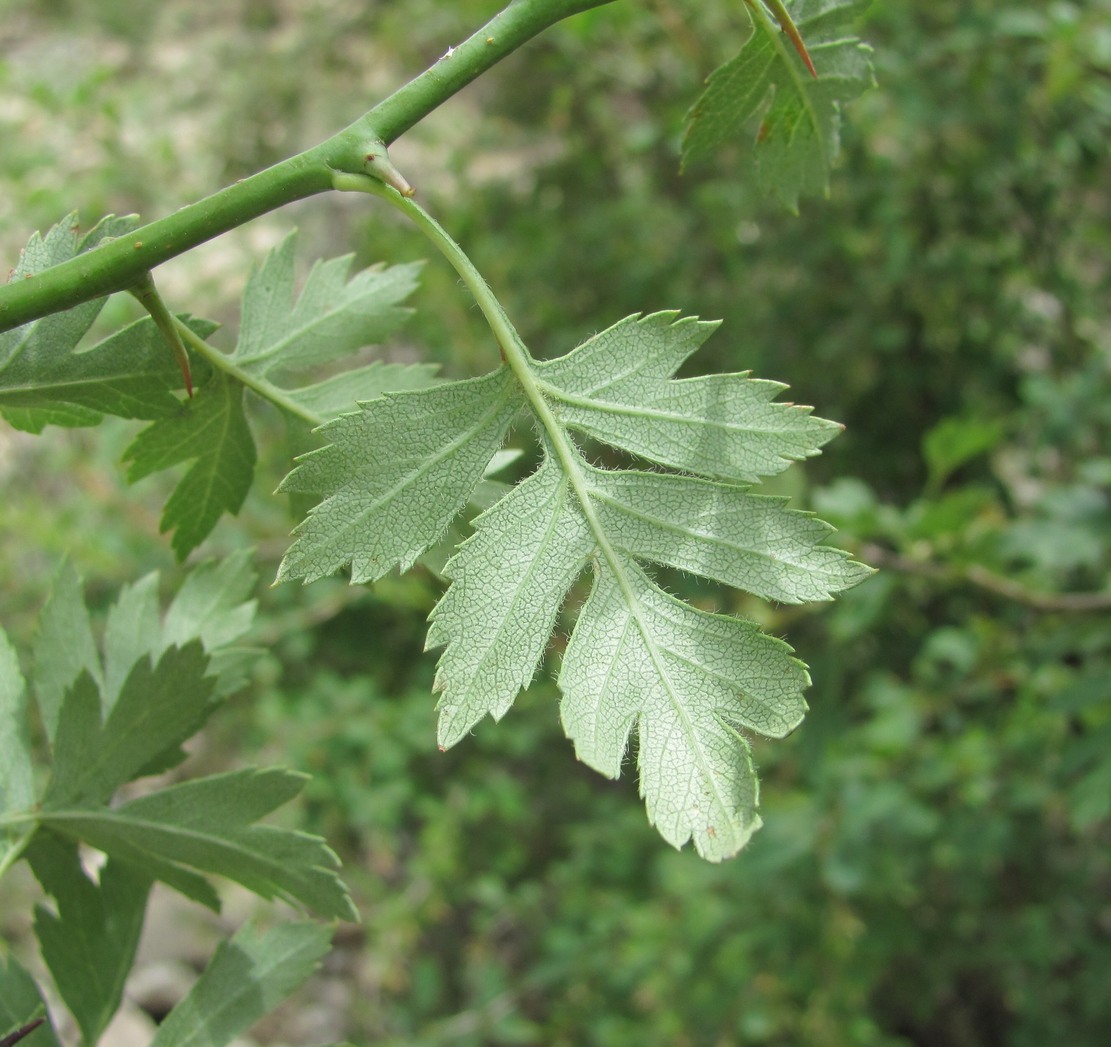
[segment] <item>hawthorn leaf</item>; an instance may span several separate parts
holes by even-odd
[[[526,407],[540,432],[543,458],[539,468],[474,519],[474,530],[443,569],[451,584],[432,613],[427,646],[444,648],[437,671],[440,746],[454,745],[487,714],[500,719],[535,674],[568,593],[589,564],[595,577],[592,592],[578,616],[559,676],[564,726],[580,758],[606,775],[618,775],[632,731],[637,735],[641,788],[652,823],[677,847],[692,839],[699,853],[715,862],[736,852],[759,826],[758,787],[744,730],[781,738],[802,720],[809,677],[786,643],[763,634],[756,623],[695,609],[662,591],[641,564],[663,564],[782,602],[822,601],[866,578],[871,571],[828,546],[829,525],[748,490],[748,482],[815,453],[841,428],[797,406],[771,402],[783,387],[739,374],[677,380],[671,376],[716,326],[670,313],[628,317],[556,361],[524,361],[521,376],[505,367],[480,378],[380,398],[322,430],[334,443],[305,457],[282,486],[323,496],[284,561],[278,577],[318,577],[350,562],[353,581],[373,580],[395,565],[408,566],[470,497],[516,413]],[[577,431],[676,472],[602,469],[588,462],[571,435]]]
[[[294,390],[288,395],[306,410],[324,419],[334,418],[341,414],[354,411],[360,402],[377,398],[386,393],[425,388],[435,383],[438,365],[430,364],[404,364],[375,361],[365,366],[339,374],[311,385]]]
[[[801,693],[809,684],[808,674],[786,644],[761,632],[756,623],[697,610],[663,592],[631,561],[623,561],[618,572],[609,564],[596,569],[594,588],[577,621],[559,676],[562,722],[581,760],[609,777],[618,777],[630,732],[637,730],[640,785],[650,820],[668,842],[679,848],[692,837],[699,855],[716,862],[737,852],[759,826],[757,777],[741,727],[774,737],[783,737],[800,723],[807,707]]]
[[[162,626],[161,644],[182,646],[195,637],[200,639],[209,657],[209,675],[215,677],[215,695],[224,697],[238,691],[247,681],[250,667],[261,653],[257,647],[238,645],[237,641],[252,627],[258,602],[251,597],[258,579],[253,564],[253,550],[236,551],[223,559],[201,562],[191,572],[168,606]]]
[[[743,173],[753,175],[763,191],[775,194],[789,210],[796,211],[799,195],[827,192],[829,171],[839,149],[840,108],[874,83],[867,46],[851,33],[851,23],[867,6],[869,0],[795,0],[786,5],[816,69],[816,79],[759,0],[747,3],[754,29],[737,56],[711,73],[705,90],[688,113],[683,145],[683,168],[718,150],[723,144],[740,139],[747,127],[752,135],[738,156]]]
[[[564,357],[535,365],[542,391],[554,401],[553,410],[563,425],[658,464],[705,476],[748,482],[781,472],[793,461],[812,456],[844,427],[812,415],[810,408],[771,402],[786,387],[774,382],[749,378],[745,372],[675,380],[670,377],[719,324],[679,317],[677,312],[668,311],[628,317],[592,338]]]
[[[330,947],[332,932],[329,927],[311,923],[285,923],[262,931],[248,923],[228,941],[222,942],[200,978],[160,1025],[150,1047],[223,1047],[286,998],[314,972]]]
[[[278,490],[324,497],[295,531],[296,538],[279,567],[278,580],[300,578],[309,583],[350,563],[353,582],[374,581],[396,566],[406,569],[439,538],[470,498],[524,400],[510,370],[504,366],[487,376],[384,396],[360,405],[359,413],[339,417],[318,430],[331,443],[302,457]]]
[[[15,652],[4,630],[0,627],[0,816],[29,809],[34,801],[33,767],[28,725],[28,704],[26,687]]]
[[[42,904],[36,906],[34,928],[45,961],[59,992],[81,1029],[84,1043],[95,1044],[120,1005],[124,984],[134,962],[151,882],[135,869],[109,860],[93,883],[82,867],[76,842],[50,832],[38,832],[26,855],[41,885],[55,900],[56,912]]]
[[[152,654],[156,656],[162,652],[159,598],[159,573],[151,572],[136,582],[123,587],[107,613],[103,639],[104,661],[104,682],[102,692],[102,705],[105,712],[111,711],[133,666],[140,660]]]
[[[147,656],[157,658],[170,646],[182,647],[199,638],[209,659],[207,674],[215,679],[215,695],[222,698],[241,687],[248,666],[258,655],[257,649],[234,644],[251,628],[258,602],[250,597],[257,580],[250,550],[238,551],[221,560],[203,561],[190,571],[162,617],[158,597],[159,576],[156,571],[123,588],[107,614],[104,635],[104,680],[101,705],[108,712],[113,706],[125,680],[137,661]]]
[[[435,687],[440,691],[438,741],[444,749],[456,743],[488,712],[496,721],[506,713],[520,691],[531,683],[568,590],[585,566],[595,545],[566,479],[550,458],[532,475],[475,520],[475,530],[445,567],[444,575],[453,582],[432,613],[426,647],[448,645],[439,663]]]
[[[771,600],[794,604],[833,599],[833,594],[866,579],[873,571],[849,558],[848,554],[823,544],[835,529],[810,514],[785,508],[786,499],[756,495],[741,487],[682,476],[657,473],[605,471],[591,468],[588,473],[591,496],[602,528],[615,536],[615,545],[632,556],[706,577]]]
[[[189,402],[180,405],[174,417],[162,419],[143,430],[126,450],[123,458],[129,462],[127,477],[131,484],[153,473],[189,461],[193,463],[166,503],[160,525],[161,532],[174,531],[172,545],[180,561],[209,534],[222,513],[238,514],[253,479],[256,451],[244,410],[244,386],[217,369]]]
[[[249,280],[243,296],[241,330],[232,359],[245,373],[261,378],[298,371],[347,357],[364,346],[381,342],[401,325],[412,312],[399,304],[416,289],[421,263],[370,267],[347,279],[353,255],[315,262],[299,297],[294,301],[294,269],[296,234],[294,230],[271,252]]]
[[[241,326],[236,346],[192,399],[141,431],[125,452],[129,483],[188,461],[193,463],[166,503],[161,522],[162,532],[173,531],[172,546],[182,560],[208,536],[223,513],[238,514],[253,480],[257,453],[245,410],[245,389],[250,386],[311,427],[355,409],[357,399],[374,397],[391,388],[416,388],[431,384],[436,368],[425,365],[386,365],[378,360],[317,381],[301,378],[308,370],[350,358],[361,348],[382,341],[407,319],[411,311],[399,305],[416,287],[420,264],[370,267],[347,279],[352,256],[316,262],[299,297],[294,297],[294,259],[296,232],[290,233],[249,278],[243,297]]]
[[[218,909],[218,899],[200,873],[226,876],[265,898],[277,897],[309,907],[323,917],[358,918],[337,872],[339,860],[320,838],[308,834],[252,823],[298,795],[308,778],[288,771],[248,769],[221,774],[173,785],[112,808],[88,805],[47,805],[40,816],[44,825],[82,840],[122,862],[133,864],[201,903]]]

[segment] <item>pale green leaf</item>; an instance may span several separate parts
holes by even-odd
[[[845,552],[823,545],[834,529],[810,514],[787,509],[785,499],[755,495],[739,487],[682,476],[641,472],[620,472],[589,469],[588,480],[601,528],[614,536],[614,545],[640,559],[668,565],[777,601],[795,603],[829,600],[835,593],[859,583],[873,572],[850,559]]]
[[[630,316],[585,342],[568,355],[536,366],[542,389],[554,400],[553,410],[564,425],[659,464],[697,474],[748,482],[783,471],[792,461],[809,457],[842,430],[841,425],[813,416],[810,408],[771,402],[786,387],[738,373],[676,380],[669,378],[718,325],[689,318],[678,319],[676,312],[661,312],[642,317]]]
[[[263,897],[275,897],[305,905],[325,917],[356,918],[354,908],[337,874],[338,860],[319,837],[252,823],[297,795],[307,778],[280,770],[243,770],[174,785],[115,807],[52,806],[42,812],[43,824],[84,841],[121,861],[132,863],[196,899],[196,873],[224,875]]]
[[[28,701],[26,688],[15,651],[4,630],[0,627],[0,815],[29,810],[34,800],[34,791],[30,742],[28,728]]]
[[[377,579],[397,565],[406,570],[443,532],[471,496],[522,403],[522,397],[507,367],[485,377],[393,394],[362,404],[360,412],[339,418],[320,429],[331,444],[303,457],[278,490],[325,496],[296,531],[297,538],[281,563],[278,579],[303,578],[307,583],[350,563],[353,583]]]
[[[530,684],[568,590],[585,565],[595,543],[559,467],[550,461],[474,521],[477,529],[445,567],[445,575],[454,582],[433,612],[427,646],[448,645],[439,662],[436,686],[440,691],[438,736],[441,747],[452,746],[487,713],[500,720],[521,690]]]
[[[55,899],[56,912],[44,905],[35,906],[35,929],[43,956],[59,992],[80,1027],[84,1043],[94,1045],[118,1009],[125,981],[133,965],[151,882],[133,869],[111,861],[102,868],[95,884],[82,869],[76,842],[48,832],[39,832],[26,855],[40,884]]]
[[[739,155],[742,174],[754,176],[763,191],[773,193],[793,211],[801,194],[823,193],[828,187],[829,168],[838,154],[840,107],[873,84],[868,48],[851,34],[851,23],[867,5],[867,0],[791,0],[786,6],[806,45],[818,74],[815,80],[774,21],[758,0],[749,6],[755,28],[737,56],[710,75],[706,89],[689,112],[683,146],[684,167],[749,133]]]
[[[289,397],[303,408],[324,419],[328,419],[356,410],[358,403],[377,398],[386,393],[425,388],[435,383],[438,365],[416,364],[407,365],[375,361],[364,367],[348,371],[319,382],[289,391]]]
[[[247,924],[231,940],[221,944],[201,977],[159,1026],[150,1047],[223,1047],[288,996],[314,972],[330,946],[332,933],[329,927],[308,923],[287,923],[263,931]]]
[[[257,452],[243,411],[244,386],[216,370],[207,383],[170,418],[163,419],[144,429],[124,453],[129,462],[128,479],[132,483],[150,474],[189,460],[193,463],[168,500],[162,515],[161,531],[175,531],[171,544],[181,560],[208,535],[224,511],[234,515],[240,510],[252,481]]]
[[[841,428],[796,406],[771,402],[783,387],[737,375],[676,380],[672,376],[715,326],[665,313],[626,319],[560,359],[411,393],[387,396],[324,428],[333,445],[304,457],[283,487],[325,496],[304,525],[278,576],[318,577],[350,562],[354,581],[370,580],[396,565],[405,566],[439,534],[471,494],[517,411],[527,403],[541,434],[545,458],[538,469],[475,519],[473,532],[443,569],[451,584],[432,614],[428,645],[444,647],[437,674],[440,746],[453,745],[486,715],[501,718],[538,668],[567,594],[588,563],[594,564],[595,586],[578,619],[560,676],[564,723],[581,759],[616,777],[633,730],[639,741],[641,785],[651,819],[676,847],[693,838],[700,853],[715,861],[736,852],[759,825],[757,783],[742,729],[778,737],[791,731],[804,715],[807,672],[785,644],[762,633],[755,623],[696,610],[662,592],[643,571],[640,561],[667,565],[783,602],[823,600],[865,578],[870,571],[824,544],[832,529],[808,514],[790,511],[781,499],[756,496],[739,484],[813,454]],[[589,464],[569,435],[581,431],[660,465],[702,475],[603,470]]]
[[[620,564],[620,576],[609,566],[598,568],[592,593],[580,614],[560,672],[562,721],[580,759],[609,777],[618,776],[630,733],[636,730],[640,786],[651,819],[665,839],[678,848],[692,838],[700,855],[715,862],[736,853],[759,826],[758,785],[749,750],[738,726],[780,738],[799,724],[807,707],[801,693],[809,684],[808,674],[786,644],[762,633],[755,623],[701,612],[661,592],[632,562]]]

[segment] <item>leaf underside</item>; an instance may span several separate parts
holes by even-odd
[[[688,113],[682,149],[684,169],[729,144],[747,139],[737,154],[742,176],[754,178],[764,193],[773,193],[794,212],[800,195],[826,193],[830,169],[839,149],[840,107],[873,85],[869,48],[851,33],[852,21],[868,6],[868,0],[794,0],[786,6],[812,60],[816,76],[812,75],[786,35],[756,0],[747,6],[752,11],[753,31],[737,56],[710,74],[704,91]]]
[[[541,431],[544,456],[540,466],[476,519],[474,531],[443,568],[451,584],[431,616],[428,647],[444,646],[437,672],[440,746],[456,744],[487,714],[499,719],[534,678],[568,592],[587,567],[593,574],[592,592],[579,612],[560,672],[563,723],[580,759],[608,776],[617,777],[632,734],[636,734],[641,786],[650,818],[676,847],[692,839],[700,854],[715,861],[736,853],[759,825],[757,783],[744,731],[781,738],[801,722],[808,675],[784,642],[765,636],[753,622],[694,609],[660,589],[644,565],[664,565],[781,602],[824,600],[867,577],[869,570],[826,544],[831,527],[777,499],[751,493],[749,485],[817,452],[841,427],[812,415],[810,409],[773,401],[783,386],[738,373],[677,380],[672,376],[716,326],[668,312],[627,318],[555,361],[532,363],[523,383],[506,367],[480,378],[382,397],[324,427],[330,444],[302,458],[282,487],[320,497],[279,569],[279,578],[312,580],[350,564],[353,582],[374,580],[395,567],[406,568],[439,538],[468,500],[515,419],[530,415]],[[573,434],[597,439],[653,464],[654,469],[600,469],[586,460]]]

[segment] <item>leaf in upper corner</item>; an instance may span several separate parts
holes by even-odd
[[[201,903],[218,908],[218,899],[201,874],[224,875],[265,898],[278,897],[310,908],[325,917],[356,919],[355,909],[337,873],[339,861],[321,838],[295,831],[253,823],[295,797],[308,779],[292,772],[271,769],[236,771],[177,784],[114,807],[48,804],[40,815],[43,825],[80,839],[122,862],[130,863]]]
[[[286,998],[315,971],[330,945],[332,933],[328,927],[310,923],[288,923],[261,931],[249,924],[240,929],[232,939],[221,944],[198,981],[159,1026],[150,1047],[223,1047]]]
[[[758,0],[748,3],[755,28],[737,56],[710,75],[705,90],[689,112],[683,144],[683,168],[750,132],[750,138],[741,148],[740,163],[744,173],[753,175],[764,192],[775,193],[790,210],[796,210],[799,194],[826,192],[829,170],[839,148],[840,107],[873,84],[868,47],[851,34],[852,20],[867,6],[867,0],[795,0],[787,6],[813,60],[818,78],[812,78],[797,53]]]
[[[89,878],[82,867],[76,842],[49,832],[38,832],[26,855],[43,889],[54,899],[55,909],[42,904],[36,906],[34,927],[43,956],[59,992],[83,1032],[83,1043],[95,1043],[118,1009],[126,977],[131,971],[143,922],[151,881],[133,868],[110,861],[101,869],[95,882]]]
[[[142,431],[125,452],[129,483],[186,461],[193,463],[166,503],[160,525],[162,532],[174,530],[172,546],[181,561],[207,536],[223,513],[237,514],[245,499],[255,472],[256,450],[244,410],[244,386],[217,369],[191,400],[181,404],[174,416],[157,421]]]
[[[470,496],[516,415],[527,404],[540,431],[545,456],[539,468],[474,520],[474,531],[443,568],[452,583],[431,616],[428,645],[445,647],[437,671],[440,745],[453,745],[487,714],[500,719],[536,671],[567,594],[587,564],[593,564],[594,590],[579,615],[560,677],[564,723],[581,759],[606,774],[617,775],[632,731],[639,737],[641,788],[652,820],[676,847],[693,838],[699,853],[716,861],[736,852],[759,825],[757,782],[743,729],[780,738],[802,720],[808,675],[786,644],[763,634],[755,623],[697,610],[666,594],[645,574],[642,563],[666,565],[780,601],[826,600],[872,573],[825,543],[832,529],[810,515],[749,491],[748,482],[816,453],[841,427],[812,415],[809,408],[772,402],[782,386],[736,374],[676,380],[672,375],[716,325],[660,313],[621,321],[560,359],[530,366],[522,386],[506,366],[483,377],[384,397],[322,429],[332,443],[302,459],[282,488],[322,496],[282,563],[278,578],[315,578],[351,563],[353,581],[373,580],[395,566],[405,567],[435,539]],[[600,469],[588,462],[570,436],[579,431],[674,472]]]
[[[297,536],[281,563],[278,579],[302,578],[308,583],[350,563],[353,583],[377,579],[396,566],[406,569],[441,536],[469,499],[522,404],[523,397],[507,366],[486,376],[382,397],[360,405],[360,412],[333,420],[318,432],[331,443],[302,457],[278,490],[324,496],[295,532]]]
[[[101,298],[0,333],[0,413],[14,427],[38,434],[48,424],[71,427],[96,425],[107,415],[149,420],[172,415],[179,402],[174,392],[182,387],[181,373],[156,326],[148,319],[137,321],[78,352],[78,346],[107,300]],[[91,249],[107,237],[121,236],[136,225],[137,217],[117,218],[111,215],[82,237],[73,215],[42,236],[34,234],[11,279],[22,279]],[[197,333],[205,337],[215,326],[202,321],[188,321]]]

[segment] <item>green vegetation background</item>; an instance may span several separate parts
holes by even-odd
[[[702,78],[738,44],[739,3],[614,4],[557,28],[436,113],[394,148],[396,162],[483,270],[535,351],[550,356],[632,311],[677,308],[726,321],[698,363],[788,381],[791,397],[849,425],[821,459],[789,472],[784,489],[842,527],[841,541],[887,569],[833,606],[799,612],[705,589],[696,600],[755,615],[812,664],[811,716],[786,743],[758,743],[766,827],[741,857],[716,868],[666,848],[647,824],[630,774],[613,784],[579,767],[558,728],[553,685],[541,681],[499,727],[487,722],[450,754],[435,752],[431,657],[420,649],[438,583],[420,572],[361,593],[338,582],[265,592],[259,639],[270,648],[251,690],[222,715],[195,760],[210,767],[280,761],[317,775],[299,816],[341,851],[365,921],[337,950],[344,1035],[371,1044],[816,1045],[820,1047],[1094,1047],[1108,1042],[1111,1015],[1111,622],[1106,604],[1074,596],[1108,590],[1111,567],[1111,2],[876,4],[861,33],[875,45],[880,88],[852,107],[830,198],[786,216],[733,177],[728,154],[712,167],[677,175],[680,118]],[[489,0],[297,4],[293,0],[0,2],[0,256],[11,266],[28,234],[79,206],[87,223],[105,211],[158,215],[325,136],[433,59],[498,6]],[[28,437],[0,432],[0,592],[8,631],[26,641],[52,571],[66,550],[102,596],[153,566],[174,576],[154,483],[126,490],[118,464],[129,428]],[[360,262],[421,258],[425,245],[381,205],[318,197],[167,265],[159,283],[173,305],[229,322],[251,260],[299,223],[304,257],[357,250]],[[438,358],[453,375],[489,368],[495,349],[454,276],[433,262],[395,359]],[[257,543],[267,581],[290,526],[287,507],[269,493],[286,466],[276,449],[239,522],[221,525],[208,552]],[[13,896],[0,901],[0,926],[18,939],[29,916]]]

